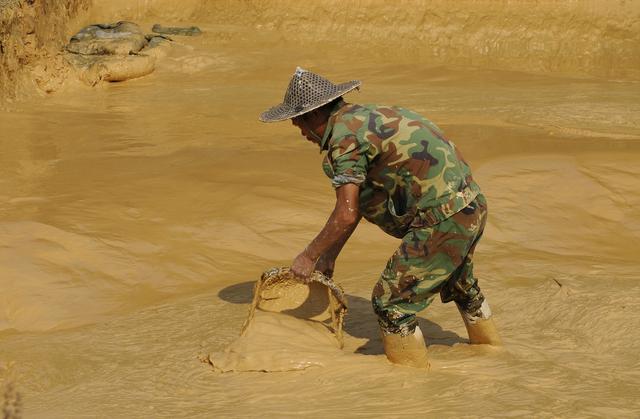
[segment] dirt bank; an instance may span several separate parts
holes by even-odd
[[[157,0],[153,2],[117,0],[106,5],[95,5],[92,16],[104,16],[113,19],[122,14],[131,19],[159,18],[199,20],[224,27],[208,28],[223,31],[225,26],[240,25],[257,32],[274,35],[280,41],[316,42],[340,44],[346,49],[366,49],[382,63],[407,55],[431,64],[452,64],[485,68],[571,75],[640,80],[640,2],[592,0],[578,2],[540,1],[464,0],[460,1],[432,0],[389,2],[378,0],[363,0],[339,3],[329,0],[322,0],[311,3],[282,0],[252,0],[241,2],[226,0],[207,3],[195,0],[184,1],[178,6],[167,0]]]
[[[365,50],[380,63],[391,62],[410,55],[415,61],[437,65],[455,65],[587,77],[601,77],[626,80],[640,80],[640,2],[594,0],[578,2],[536,1],[458,1],[428,0],[394,3],[377,0],[364,0],[342,3],[326,0],[310,3],[279,0],[217,1],[186,0],[178,3],[166,0],[92,2],[88,0],[26,0],[6,3],[0,12],[0,98],[11,99],[34,91],[51,92],[59,88],[67,73],[67,67],[58,53],[70,35],[82,25],[103,21],[136,20],[170,22],[208,22],[207,30],[215,32],[220,40],[244,38],[242,34],[228,30],[232,26],[261,34],[278,43],[320,43],[341,45],[346,49]],[[77,17],[70,26],[70,18]]]
[[[67,77],[68,68],[60,53],[62,46],[68,41],[68,24],[70,19],[87,10],[90,3],[88,0],[24,0],[20,1],[6,1],[0,4],[0,103],[27,96],[36,92],[52,92],[58,89]]]

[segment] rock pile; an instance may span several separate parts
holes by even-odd
[[[164,55],[163,46],[168,44],[172,39],[165,35],[151,34],[146,35],[138,25],[131,22],[122,21],[116,23],[91,25],[83,28],[71,38],[66,47],[66,58],[73,66],[77,70],[79,78],[86,83],[92,86],[102,81],[116,82],[144,76],[154,71],[157,59]],[[200,30],[196,27],[188,28],[167,28],[172,33],[180,35],[190,35],[199,34]],[[154,25],[154,32],[157,27],[164,28],[159,25]]]

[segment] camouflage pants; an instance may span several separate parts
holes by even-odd
[[[430,305],[436,294],[440,294],[443,302],[455,301],[464,310],[472,311],[480,306],[484,299],[473,273],[473,255],[476,245],[483,233],[487,217],[487,207],[485,198],[481,193],[469,206],[445,220],[433,226],[410,229],[403,238],[400,246],[392,256],[373,290],[372,303],[381,327],[388,333],[412,333],[417,323],[416,314]]]

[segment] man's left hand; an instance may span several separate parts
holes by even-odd
[[[312,259],[303,251],[294,260],[292,264],[290,269],[293,274],[297,277],[306,281],[310,276],[314,269],[316,262]]]

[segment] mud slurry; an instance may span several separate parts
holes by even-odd
[[[313,367],[322,367],[333,364],[338,356],[343,356],[343,352],[338,348],[335,340],[326,326],[320,323],[298,318],[287,314],[268,312],[257,310],[251,322],[245,331],[236,341],[223,351],[209,355],[208,361],[217,372],[280,372],[302,370]]]
[[[185,40],[170,52],[149,77],[91,88],[82,86],[1,112],[0,206],[0,366],[11,362],[25,417],[207,417],[368,416],[397,416],[399,403],[405,416],[637,417],[639,302],[636,250],[640,236],[638,190],[640,151],[639,84],[555,77],[454,66],[435,67],[406,54],[393,63],[380,63],[377,55],[332,45],[282,42],[284,31],[271,38],[239,26],[207,21],[209,10],[201,11],[203,35]],[[290,74],[297,65],[317,70],[336,82],[363,79],[363,90],[346,98],[353,102],[396,104],[422,112],[440,126],[462,151],[489,200],[489,226],[476,254],[477,275],[489,298],[505,346],[504,350],[468,346],[463,323],[454,306],[435,303],[420,317],[433,368],[427,375],[386,362],[369,300],[372,286],[398,243],[367,223],[360,225],[338,261],[337,274],[349,302],[343,350],[320,342],[332,336],[298,319],[267,314],[257,337],[273,355],[284,340],[314,362],[313,367],[279,372],[216,373],[197,356],[223,351],[238,338],[250,303],[252,284],[266,267],[287,265],[317,232],[332,209],[333,192],[320,167],[317,153],[289,124],[259,125],[256,116],[281,98]],[[74,25],[74,29],[96,21],[116,21],[113,10]],[[267,359],[291,370],[288,357]],[[139,19],[135,11],[122,19]],[[167,1],[166,10],[179,8]]]

